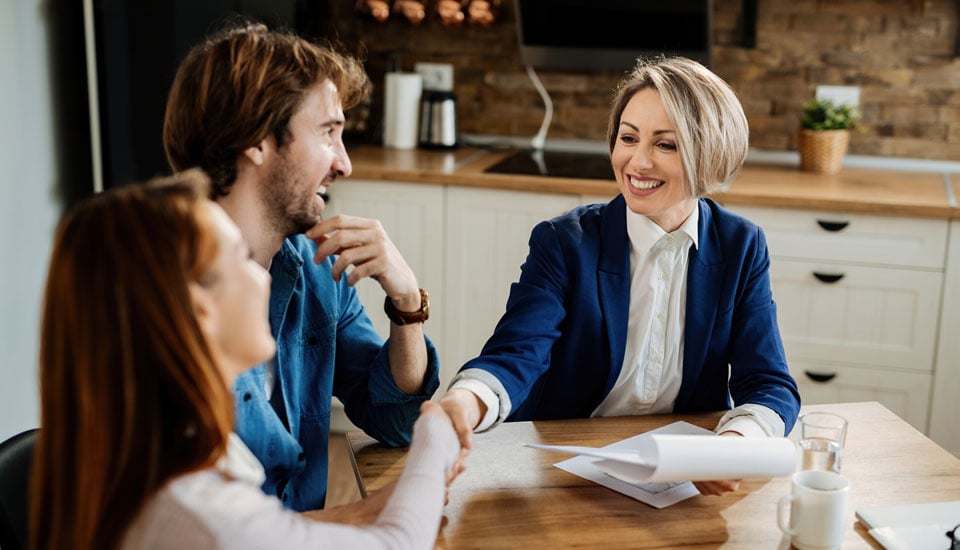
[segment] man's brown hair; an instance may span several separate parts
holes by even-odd
[[[311,87],[328,80],[335,84],[343,110],[356,105],[369,90],[369,81],[359,61],[336,52],[331,48],[314,44],[296,35],[270,30],[262,24],[245,22],[218,32],[193,48],[179,67],[168,97],[163,132],[164,148],[171,167],[177,172],[196,167],[202,168],[211,177],[213,198],[226,195],[236,178],[236,161],[243,151],[272,135],[280,148],[288,141],[287,125]]]

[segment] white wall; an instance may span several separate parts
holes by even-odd
[[[0,440],[39,424],[37,366],[41,296],[53,231],[61,208],[54,194],[55,162],[47,35],[49,27],[45,17],[46,3],[41,0],[2,0],[0,4]]]

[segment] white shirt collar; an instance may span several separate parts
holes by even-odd
[[[638,259],[643,257],[666,233],[661,227],[647,217],[636,213],[627,208],[626,213],[627,233],[634,253]],[[675,237],[688,236],[694,248],[698,248],[699,203],[697,201],[691,213],[679,228],[670,234]]]

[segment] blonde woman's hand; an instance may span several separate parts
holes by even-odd
[[[715,481],[709,481],[693,482],[695,486],[702,495],[721,496],[738,490],[740,482],[740,480],[719,480]],[[718,435],[723,436],[735,436],[742,437],[741,433],[733,431],[725,431]]]

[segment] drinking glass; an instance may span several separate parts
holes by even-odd
[[[808,412],[799,417],[800,429],[801,470],[825,470],[840,473],[842,456],[847,426],[847,420],[838,415],[824,412]]]

